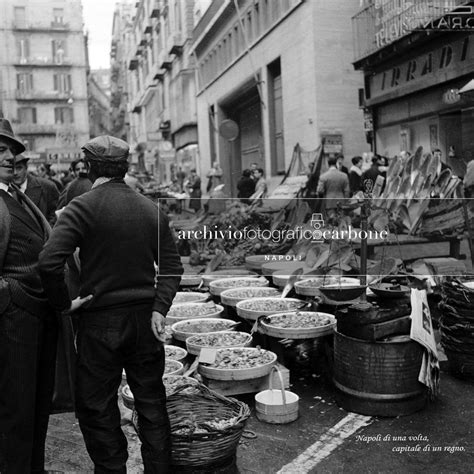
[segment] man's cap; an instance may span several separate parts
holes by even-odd
[[[26,162],[28,162],[30,158],[25,156],[21,154],[17,155],[16,155],[15,159],[15,163]]]
[[[129,145],[124,141],[115,137],[104,135],[95,138],[86,143],[82,148],[83,151],[87,151],[89,154],[88,159],[95,161],[113,163],[120,163],[127,162],[129,155]]]
[[[15,137],[13,130],[10,123],[7,119],[0,118],[0,138],[3,138],[12,143],[13,147],[13,151],[15,155],[23,153],[26,149],[24,145]]]

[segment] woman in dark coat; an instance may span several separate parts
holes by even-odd
[[[190,172],[190,176],[189,181],[188,188],[190,192],[190,197],[189,208],[194,209],[196,213],[201,209],[201,198],[202,194],[201,187],[201,181],[200,177],[196,174],[196,170],[192,169]]]
[[[251,178],[252,174],[249,169],[245,169],[242,174],[241,178],[237,184],[238,193],[238,197],[242,203],[251,204],[249,199],[255,191],[255,187],[256,183],[254,179]]]

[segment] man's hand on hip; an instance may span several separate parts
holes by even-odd
[[[152,315],[151,324],[152,330],[157,340],[165,344],[166,337],[165,339],[165,317],[159,312],[153,310]]]
[[[81,306],[90,301],[93,297],[93,295],[89,295],[83,298],[79,297],[78,297],[71,301],[71,307],[69,308],[69,312],[73,312],[80,308]]]

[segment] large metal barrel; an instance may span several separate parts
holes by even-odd
[[[336,332],[334,344],[334,382],[337,390],[336,399],[338,405],[349,411],[372,416],[385,416],[390,417],[407,415],[423,408],[427,398],[427,388],[418,381],[422,361],[423,351],[422,346],[406,337],[392,342],[373,342],[352,338]]]

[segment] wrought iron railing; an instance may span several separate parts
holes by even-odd
[[[426,29],[433,27],[433,22],[447,15],[459,15],[461,19],[467,19],[470,13],[471,17],[474,10],[470,7],[462,8],[474,2],[464,0],[366,0],[367,5],[352,18],[352,23],[354,39],[354,57],[356,61],[368,56],[414,31]]]

